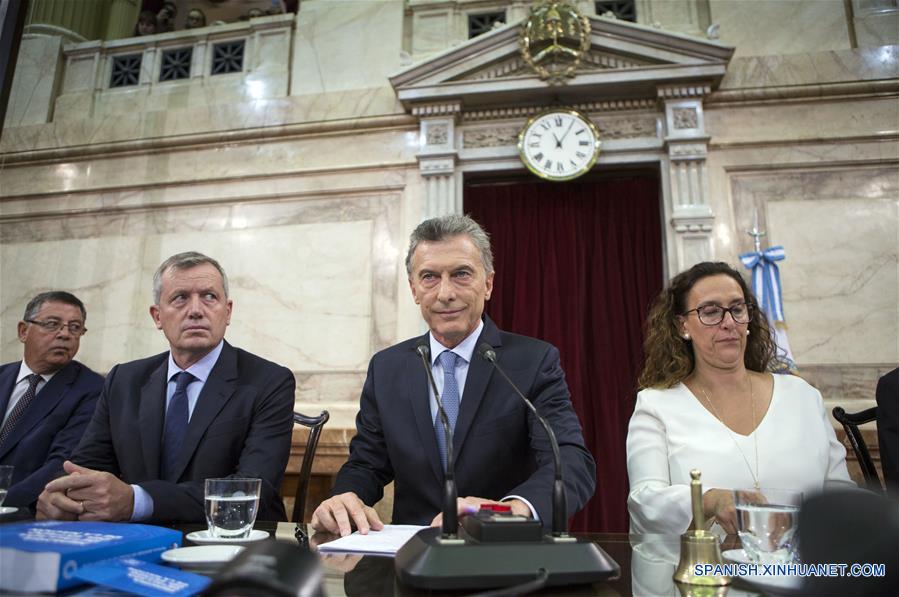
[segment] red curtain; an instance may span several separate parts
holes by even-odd
[[[544,339],[559,348],[574,407],[583,425],[586,443],[597,463],[597,491],[590,503],[572,520],[572,530],[620,532],[628,529],[626,502],[628,488],[625,448],[627,426],[635,400],[637,377],[642,360],[642,327],[650,302],[663,286],[659,183],[656,176],[648,175],[563,183],[530,182],[506,184],[467,184],[465,190],[465,210],[492,235],[496,273],[492,298],[485,310],[501,329]]]

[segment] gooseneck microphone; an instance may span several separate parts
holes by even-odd
[[[552,537],[557,538],[568,538],[567,527],[567,498],[562,477],[562,470],[559,446],[553,430],[545,419],[538,412],[530,400],[529,401],[497,362],[497,356],[492,346],[484,341],[477,345],[477,352],[482,358],[491,363],[497,372],[502,376],[542,425],[549,439],[552,448],[555,477],[553,486],[552,503],[553,510],[552,517]]]
[[[456,499],[457,491],[453,475],[452,445],[448,419],[443,409],[431,371],[429,343],[426,338],[417,342],[416,351],[421,358],[436,398],[441,421],[447,435],[448,455],[446,469],[443,514],[443,529],[427,528],[418,532],[398,550],[394,559],[394,567],[401,582],[415,588],[433,590],[456,590],[499,587],[507,588],[491,594],[516,595],[542,587],[594,583],[620,574],[620,566],[593,541],[585,540],[580,541],[566,533],[567,504],[562,477],[558,443],[550,427],[497,363],[497,355],[488,343],[480,343],[477,350],[480,356],[491,363],[527,405],[544,427],[553,449],[555,469],[555,482],[553,488],[553,533],[544,535],[541,522],[516,520],[511,516],[502,521],[490,520],[493,525],[536,525],[537,533],[489,533],[472,534],[468,525],[456,536],[457,514]],[[471,524],[472,530],[480,527],[476,524]],[[498,526],[487,528],[496,532]]]
[[[443,532],[443,538],[449,540],[458,540],[457,490],[454,475],[453,439],[448,417],[443,407],[433,374],[430,359],[430,347],[426,338],[420,338],[415,349],[421,360],[437,403],[437,408],[442,425],[446,440],[447,454],[442,508]]]

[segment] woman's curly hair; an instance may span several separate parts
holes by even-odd
[[[745,302],[752,307],[754,315],[748,326],[749,331],[744,358],[746,369],[759,372],[771,370],[779,363],[776,357],[776,346],[767,318],[740,273],[724,262],[701,262],[674,277],[668,287],[663,290],[655,300],[647,317],[644,344],[644,367],[638,379],[639,388],[670,388],[686,379],[694,371],[695,359],[690,342],[681,336],[678,316],[685,312],[687,295],[697,281],[706,277],[718,275],[727,275],[736,281],[742,290]]]

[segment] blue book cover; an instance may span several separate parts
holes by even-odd
[[[145,597],[187,597],[198,593],[211,583],[210,578],[196,574],[181,571],[175,568],[158,565],[131,558],[120,558],[102,563],[90,564],[76,571],[75,576],[87,582]]]
[[[30,592],[52,592],[66,589],[85,582],[75,577],[75,571],[87,564],[122,557],[127,557],[153,562],[159,561],[161,552],[181,545],[182,535],[179,531],[149,525],[122,523],[45,521],[0,525],[0,589]]]

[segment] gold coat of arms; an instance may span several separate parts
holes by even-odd
[[[574,7],[563,1],[549,0],[533,6],[529,17],[522,26],[520,37],[521,53],[524,60],[538,75],[543,81],[548,79],[552,82],[560,82],[573,76],[581,60],[590,47],[590,23],[588,18],[584,16]]]

